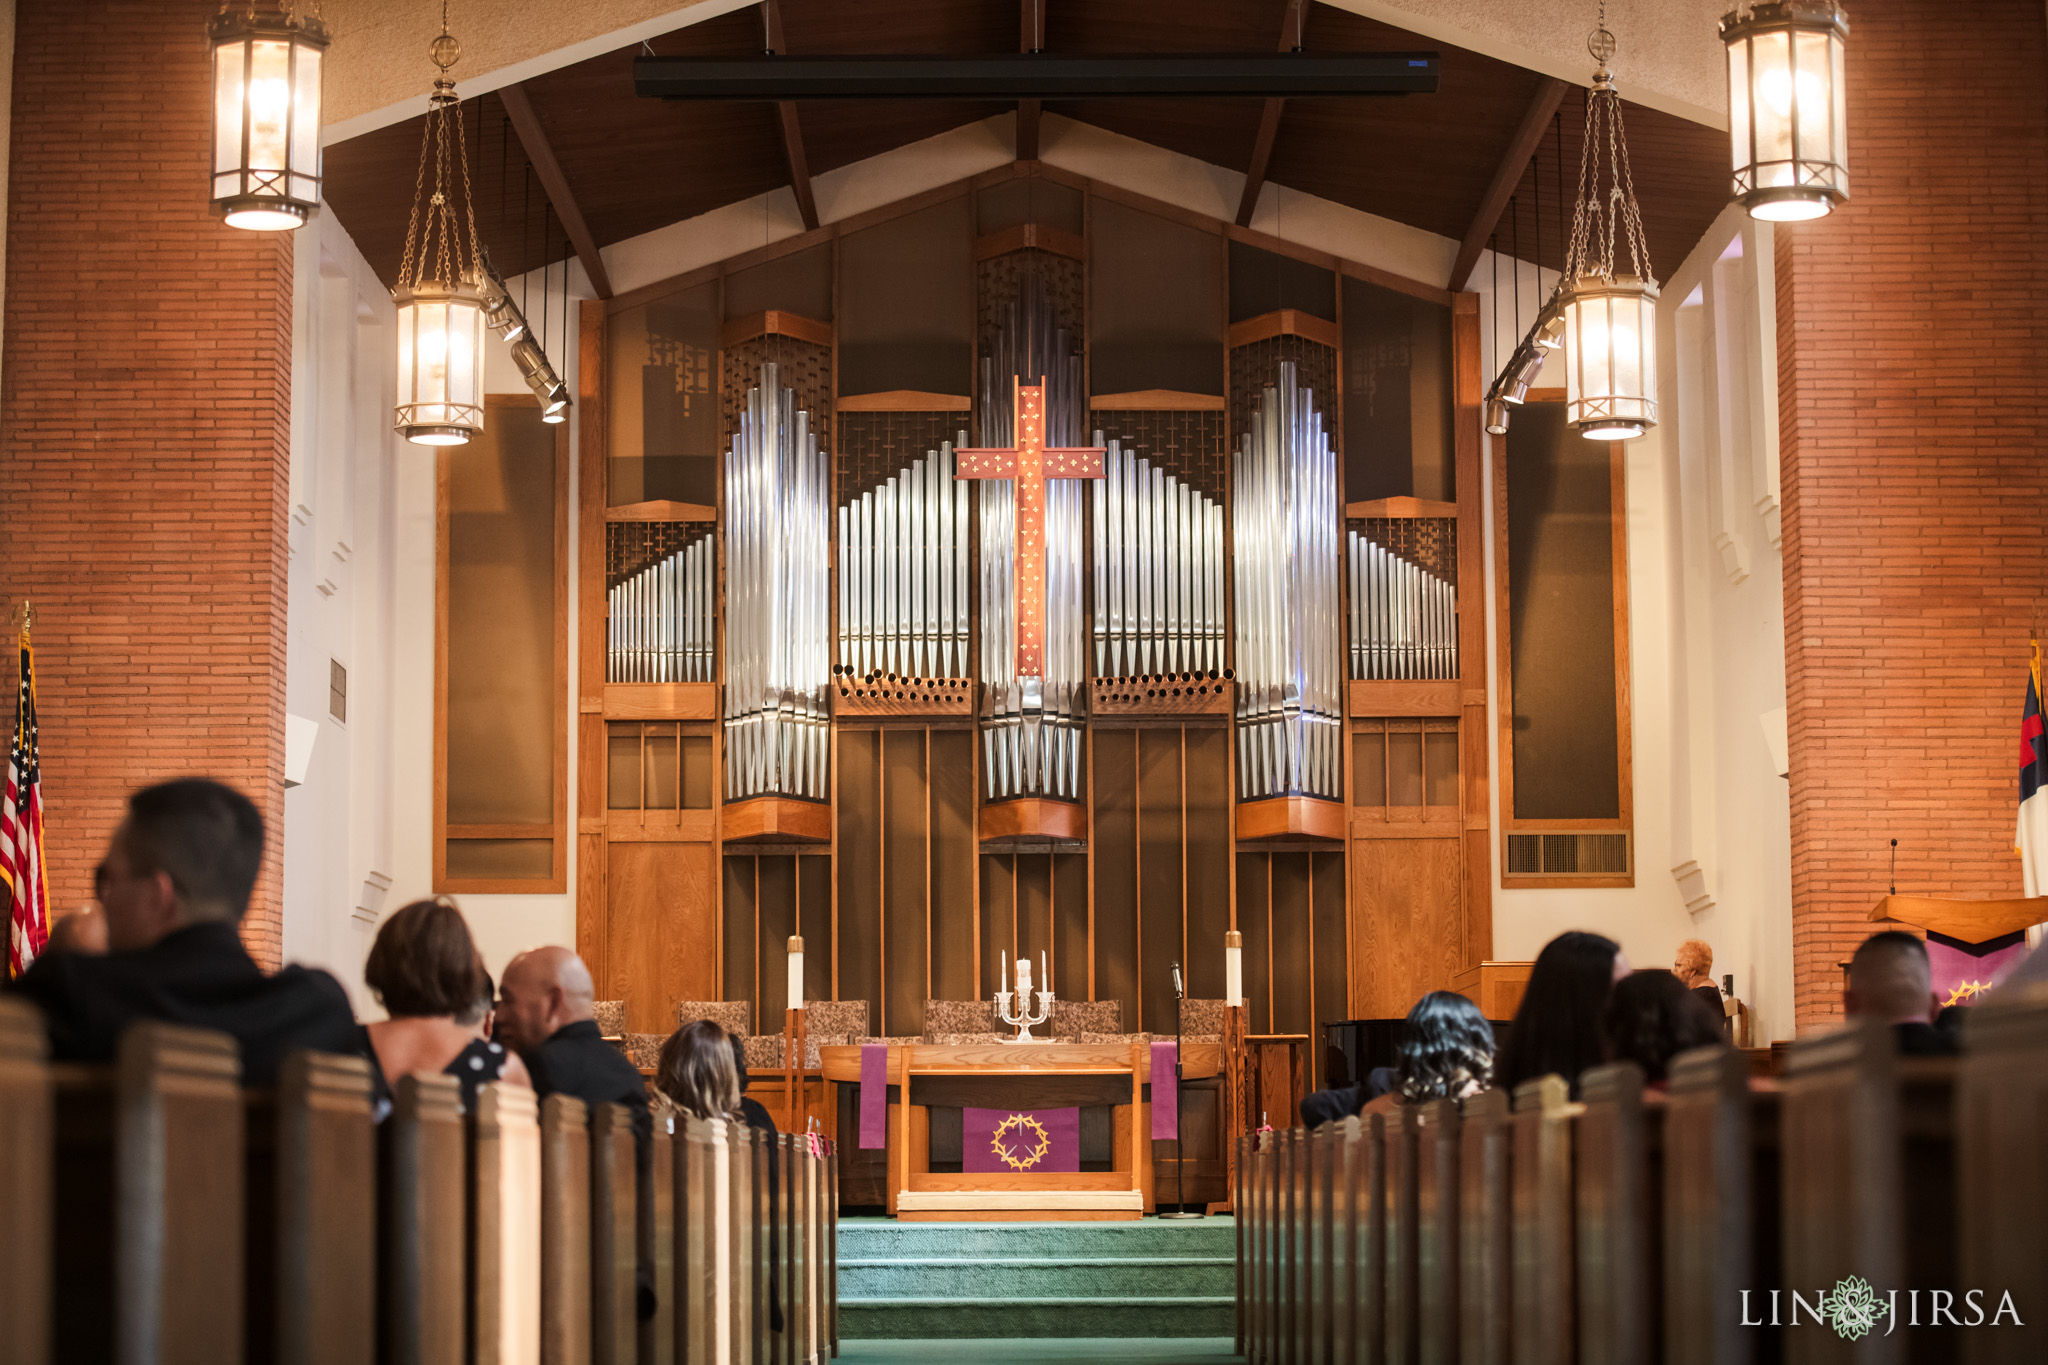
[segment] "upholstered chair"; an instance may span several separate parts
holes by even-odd
[[[1004,1030],[994,1011],[993,1003],[987,1000],[926,1000],[924,1040],[936,1043],[946,1036],[969,1034],[999,1034]]]
[[[593,1002],[594,1018],[602,1036],[608,1039],[616,1039],[625,1035],[626,1002],[622,1000],[602,1000]]]
[[[870,1006],[867,1000],[807,1000],[805,1004],[805,1028],[807,1035],[814,1039],[823,1036],[834,1036],[837,1044],[843,1044],[846,1038],[867,1035],[870,1025]]]
[[[1101,1033],[1086,1030],[1075,1041],[1086,1044],[1127,1046],[1134,1043],[1148,1044],[1163,1040],[1150,1033]]]
[[[1123,1029],[1123,1011],[1119,1000],[1080,1001],[1055,999],[1050,1031],[1055,1039],[1078,1041],[1084,1033],[1120,1034]]]
[[[1181,1033],[1188,1043],[1211,1043],[1220,1042],[1223,1026],[1225,1003],[1221,998],[1209,999],[1187,998],[1181,1002]]]
[[[657,1068],[661,1050],[668,1036],[659,1034],[630,1032],[623,1034],[622,1049],[627,1059],[644,1072],[651,1072]]]
[[[975,1046],[1004,1043],[1012,1034],[988,1032],[975,1032],[971,1033],[926,1035],[923,1042],[944,1046]]]
[[[750,1002],[744,1001],[686,1001],[678,1003],[677,1024],[679,1028],[700,1020],[709,1020],[722,1026],[727,1032],[744,1036],[753,1033]]]

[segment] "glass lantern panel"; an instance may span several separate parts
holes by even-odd
[[[243,42],[231,42],[215,48],[214,94],[215,98],[215,145],[214,168],[217,178],[215,192],[217,197],[238,192],[233,176],[241,166],[243,80],[246,46]]]
[[[1795,96],[1790,51],[1790,34],[1782,30],[1755,34],[1751,46],[1752,74],[1752,111],[1755,122],[1759,186],[1781,186],[1794,184],[1792,166],[1792,122]]]
[[[268,39],[252,42],[247,106],[249,121],[248,167],[258,176],[269,176],[286,169],[292,97],[291,74],[291,43]],[[277,193],[277,184],[256,178],[250,186],[252,193]]]
[[[1564,310],[1566,329],[1565,365],[1567,401],[1575,410],[1581,395],[1580,369],[1584,356],[1584,349],[1580,334],[1581,303],[1568,303]]]
[[[447,398],[451,404],[476,405],[481,403],[481,368],[484,325],[481,308],[472,302],[458,301],[447,304],[448,328]]]
[[[442,301],[414,303],[416,335],[416,401],[421,405],[417,420],[425,426],[444,422],[448,380],[448,308]]]
[[[408,306],[397,309],[397,342],[398,362],[396,402],[401,409],[418,401],[417,380],[415,365],[415,329],[416,307]]]
[[[1747,37],[1730,43],[1727,48],[1731,167],[1741,188],[1752,159],[1749,75],[1749,45]]]
[[[294,106],[290,166],[296,177],[317,177],[320,159],[319,139],[322,113],[322,87],[321,80],[323,52],[317,47],[301,43],[297,48],[294,70]],[[293,195],[297,197],[306,192],[294,186]]]
[[[1802,161],[1823,162],[1829,160],[1834,145],[1829,50],[1832,45],[1830,36],[1808,32],[1795,35],[1795,93],[1798,123],[1798,155]]]
[[[1846,86],[1843,41],[1831,34],[1828,44],[1831,70],[1830,91],[1832,102],[1831,122],[1834,138],[1832,156],[1834,164],[1834,184],[1845,196],[1848,192],[1846,129]]]
[[[1655,300],[1645,297],[1637,301],[1638,319],[1639,351],[1642,380],[1641,392],[1645,401],[1642,405],[1641,415],[1654,423],[1658,384],[1656,307]]]
[[[1642,356],[1643,334],[1641,323],[1641,300],[1633,297],[1615,297],[1609,301],[1610,343],[1612,354],[1612,394],[1618,399],[1635,397],[1643,392]]]

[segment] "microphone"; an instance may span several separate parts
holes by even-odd
[[[1896,884],[1896,851],[1900,841],[1895,837],[1890,840],[1891,852],[1890,895],[1897,895]]]
[[[1172,969],[1174,988],[1177,999],[1184,998],[1184,992],[1181,971],[1179,963],[1174,962]]]

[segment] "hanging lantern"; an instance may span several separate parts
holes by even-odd
[[[425,445],[461,445],[483,430],[484,334],[492,294],[484,271],[468,189],[466,153],[455,85],[446,72],[460,56],[460,45],[444,30],[430,51],[442,74],[436,79],[423,136],[420,173],[394,298],[398,306],[398,376],[395,427],[410,442]],[[457,230],[456,187],[448,182],[450,164],[462,168],[461,213],[467,232]]]
[[[1615,49],[1613,35],[1604,28],[1604,19],[1587,44],[1598,65],[1587,101],[1581,172],[1566,260],[1553,304],[1563,321],[1568,422],[1588,439],[1623,440],[1637,438],[1657,422],[1657,390],[1655,306],[1658,296],[1630,171],[1619,97],[1607,64]],[[1617,238],[1627,252],[1626,270],[1616,268]]]
[[[256,0],[242,0],[238,8],[225,5],[208,26],[212,48],[214,104],[213,157],[210,193],[213,210],[230,226],[253,230],[294,230],[317,214],[320,198],[321,73],[329,35],[317,11],[303,20],[281,0],[276,9],[256,10]]]
[[[1846,158],[1844,57],[1848,26],[1845,12],[1828,0],[1764,0],[1732,10],[1719,21],[1728,63],[1731,153],[1734,197],[1754,219],[1792,221],[1821,217],[1849,198]]]

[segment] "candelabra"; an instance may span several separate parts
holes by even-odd
[[[1032,972],[1028,959],[1020,955],[1016,968],[1016,990],[999,990],[993,993],[993,1004],[998,1018],[1005,1024],[1020,1030],[1015,1037],[1006,1041],[1010,1043],[1029,1043],[1042,1041],[1033,1037],[1030,1029],[1048,1022],[1051,1017],[1054,994],[1050,988],[1032,992]],[[1034,994],[1036,998],[1036,1009],[1031,1008]]]

